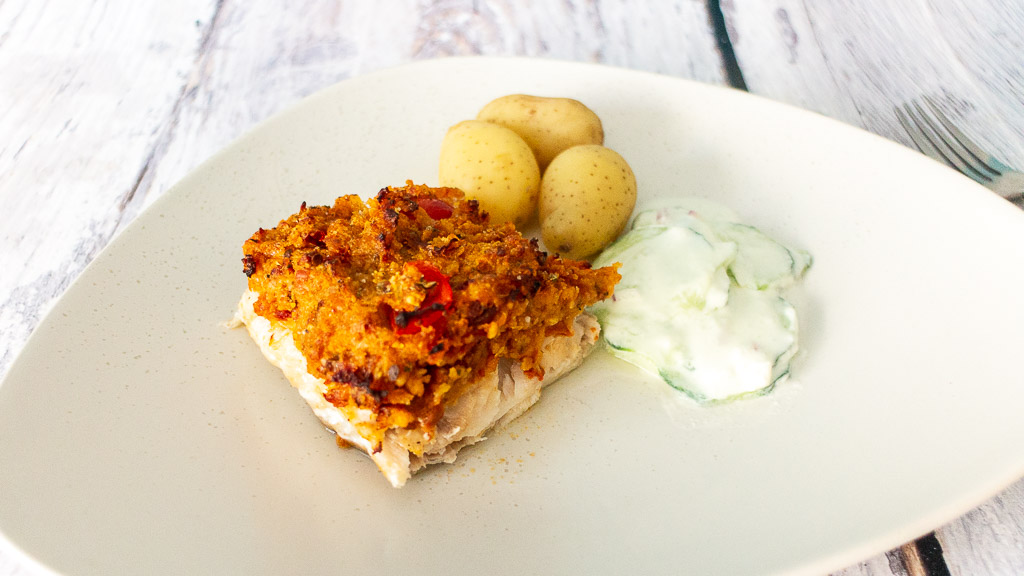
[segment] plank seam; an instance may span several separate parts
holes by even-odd
[[[719,54],[722,60],[722,67],[729,85],[735,88],[747,91],[748,89],[740,67],[728,32],[728,28],[721,5],[721,0],[707,0],[707,9],[713,30]]]
[[[926,572],[927,576],[951,576],[951,573],[945,561],[942,547],[933,531],[915,541],[913,545],[917,548],[918,554]]]

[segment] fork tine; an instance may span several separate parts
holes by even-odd
[[[951,163],[933,146],[931,142],[908,115],[909,107],[907,111],[900,107],[896,107],[895,112],[898,120],[919,150],[926,155],[935,160],[955,168],[957,167]]]
[[[943,133],[941,129],[922,108],[919,102],[915,101],[908,105],[908,112],[936,148],[956,169],[975,180],[986,185],[992,181],[992,177],[985,171],[978,168],[973,158],[964,148],[957,145],[955,140]]]
[[[896,109],[898,119],[921,151],[932,158],[950,166],[978,182],[984,184],[991,183],[991,178],[975,169],[970,165],[964,162],[958,154],[935,131],[935,127],[925,119],[925,114],[916,102]]]
[[[997,177],[1011,168],[985,152],[972,140],[956,127],[940,109],[932,98],[924,95],[923,99],[932,112],[932,116],[939,121],[952,138],[980,163],[993,177]]]

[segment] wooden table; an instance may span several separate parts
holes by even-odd
[[[893,106],[924,93],[936,99],[971,136],[1012,165],[1024,168],[1024,7],[1020,0],[934,0],[913,3],[876,0],[735,0],[626,2],[599,0],[527,1],[297,1],[185,0],[179,3],[123,0],[0,1],[0,376],[4,373],[46,310],[106,244],[152,201],[204,159],[266,117],[337,81],[405,62],[456,55],[516,55],[595,62],[728,85],[812,110],[910,145],[895,117]],[[922,539],[843,570],[840,574],[884,576],[950,573],[960,575],[1024,573],[1024,484],[1023,480],[976,509]],[[36,573],[0,551],[0,575]]]

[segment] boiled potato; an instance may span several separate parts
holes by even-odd
[[[617,152],[599,145],[584,145],[566,149],[552,161],[543,175],[539,204],[539,214],[542,237],[548,249],[570,258],[583,259],[600,251],[620,234],[632,213],[636,200],[636,180],[630,166]]]
[[[601,121],[595,113],[578,101],[566,98],[552,98],[517,94],[502,97],[489,102],[478,114],[477,119],[505,126],[520,135],[534,152],[541,171],[562,151],[573,146],[588,144],[603,144],[604,135]]]
[[[520,227],[532,220],[536,212],[540,178],[540,171],[531,149],[515,132],[499,125],[476,120],[466,120],[450,128],[442,142],[439,167],[439,184],[443,186],[459,188],[469,197],[478,200],[481,209],[489,213],[491,222],[495,224],[511,222]]]

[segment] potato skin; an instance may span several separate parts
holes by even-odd
[[[499,125],[476,120],[466,120],[451,127],[442,142],[439,165],[439,185],[459,188],[469,197],[478,201],[481,209],[488,213],[493,224],[511,222],[521,228],[535,217],[539,191],[540,171],[531,149],[515,132]]]
[[[542,179],[539,204],[539,214],[542,237],[548,249],[568,258],[583,259],[593,255],[605,247],[622,232],[635,206],[637,186],[633,171],[623,157],[611,149],[598,145],[584,145],[570,148],[558,155],[547,168]]]
[[[539,166],[542,172],[559,152],[574,146],[588,144],[603,144],[604,134],[601,121],[595,113],[579,101],[566,98],[554,98],[515,94],[498,98],[485,105],[477,115],[477,119],[505,126],[520,135],[534,152]]]

